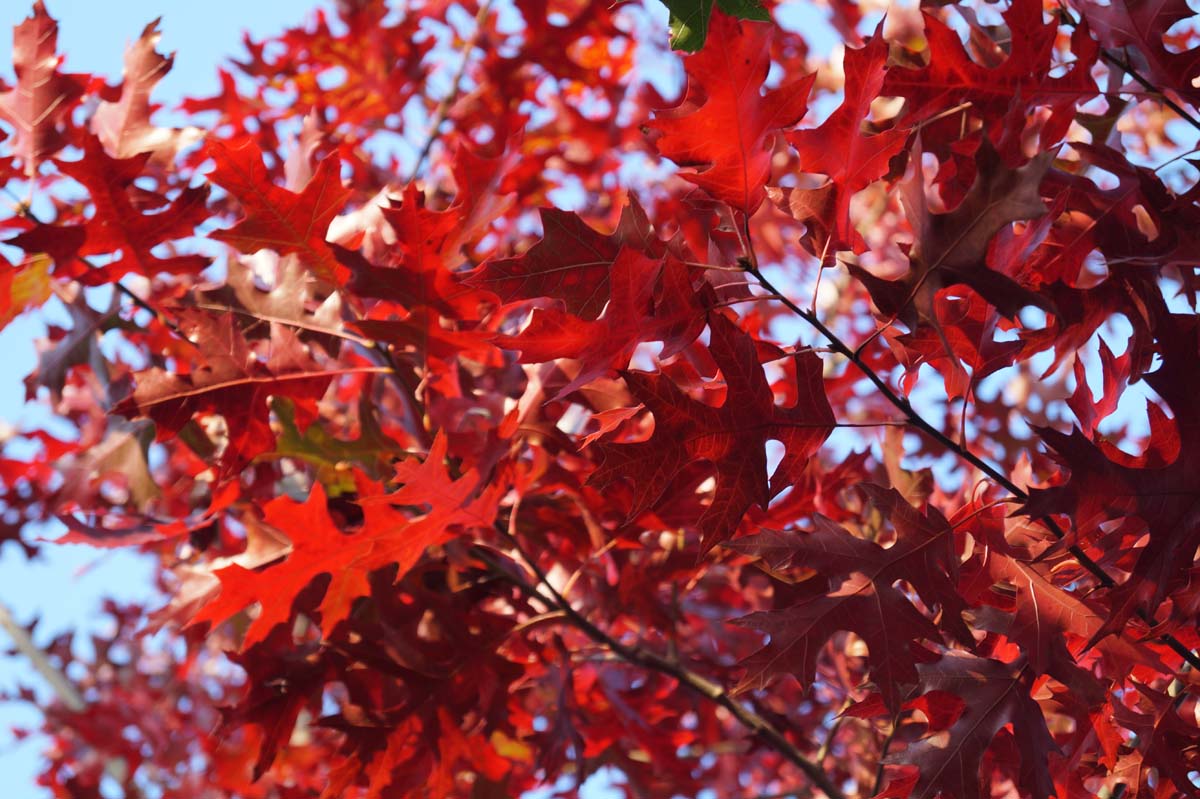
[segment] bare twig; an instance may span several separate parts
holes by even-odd
[[[0,603],[0,625],[12,640],[17,651],[26,658],[38,673],[43,677],[66,707],[73,712],[80,713],[86,709],[87,703],[72,682],[51,663],[45,652],[36,645],[26,629],[17,623],[6,605]]]
[[[447,118],[451,108],[458,97],[470,58],[471,51],[475,48],[481,35],[490,10],[491,0],[485,0],[481,5],[475,18],[473,33],[462,47],[460,64],[453,78],[450,92],[439,104],[435,112],[434,118],[421,149],[416,162],[406,184],[410,184],[419,174],[432,148],[440,133],[440,128]]]
[[[17,652],[25,658],[48,684],[65,707],[73,713],[80,714],[87,710],[88,704],[77,688],[50,660],[42,649],[38,647],[26,629],[17,623],[8,606],[0,602],[0,627],[9,635]],[[106,756],[104,760],[104,772],[121,784],[126,783],[129,775],[129,766],[123,758],[115,756]]]

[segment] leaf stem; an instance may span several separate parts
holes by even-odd
[[[880,749],[873,788],[870,795],[874,796],[880,792],[885,774],[885,760],[891,745],[897,733],[899,726],[900,716],[899,712],[893,715],[890,731],[882,743]]]

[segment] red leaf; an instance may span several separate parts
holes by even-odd
[[[473,471],[452,481],[444,464],[447,448],[447,437],[440,433],[424,461],[414,465],[414,458],[398,463],[395,478],[404,485],[393,493],[376,495],[363,499],[364,524],[352,534],[343,534],[330,519],[324,488],[317,482],[303,504],[281,496],[265,507],[265,522],[287,536],[293,543],[285,559],[258,572],[234,564],[215,572],[222,586],[218,597],[206,605],[189,623],[219,623],[257,601],[262,609],[245,633],[242,646],[247,648],[265,639],[276,626],[291,621],[293,600],[320,575],[330,575],[319,608],[321,630],[327,635],[349,616],[354,600],[369,593],[368,574],[392,564],[398,568],[397,579],[403,578],[429,547],[449,540],[461,527],[492,527],[499,498],[508,488],[500,480],[481,488],[478,474]],[[422,515],[395,509],[404,506],[430,506]]]
[[[907,746],[905,750],[890,754],[884,762],[894,765],[916,765],[921,773],[911,797],[931,799],[939,793],[948,799],[975,799],[980,796],[980,767],[984,753],[1004,725],[1012,724],[1021,756],[1021,787],[1038,799],[1048,799],[1054,792],[1047,763],[1049,753],[1056,749],[1039,706],[1029,695],[1029,686],[1023,678],[1023,670],[991,659],[950,651],[935,663],[917,665],[924,692],[945,692],[962,698],[966,703],[962,714],[946,733],[937,733]]]
[[[775,676],[792,673],[806,689],[813,684],[818,658],[826,642],[838,631],[852,631],[862,638],[870,652],[871,673],[887,704],[897,709],[904,685],[917,682],[916,660],[910,642],[939,638],[936,627],[915,608],[901,592],[884,583],[876,583],[866,575],[854,573],[825,594],[782,610],[757,612],[737,619],[736,624],[766,633],[770,638],[769,643],[742,663],[748,669],[737,690],[764,689]]]
[[[704,327],[707,307],[692,289],[686,267],[674,258],[661,263],[630,249],[622,249],[613,262],[609,280],[611,295],[602,319],[588,321],[554,308],[534,310],[528,325],[516,336],[498,336],[493,342],[503,348],[521,350],[521,363],[539,363],[561,358],[578,359],[574,376],[552,399],[560,398],[596,379],[628,366],[630,357],[640,343],[658,340],[667,343],[659,357],[666,358],[676,353],[696,338]],[[656,302],[653,295],[661,279],[660,300]]]
[[[1007,53],[989,39],[985,44],[995,49],[987,55],[994,63],[984,67],[969,57],[957,33],[931,13],[924,13],[927,64],[919,69],[895,68],[889,70],[882,88],[882,95],[906,97],[910,104],[905,117],[911,119],[925,119],[964,102],[972,103],[968,112],[994,125],[1013,109],[1019,112],[1023,123],[1024,109],[1037,105],[1049,105],[1073,111],[1076,101],[1096,93],[1097,87],[1090,73],[1099,51],[1085,33],[1081,36],[1075,51],[1076,61],[1065,75],[1051,77],[1057,23],[1043,23],[1043,5],[1041,0],[1015,0],[1003,14],[1008,27]]]
[[[255,572],[235,563],[215,571],[221,585],[218,597],[206,604],[188,624],[221,623],[255,602],[260,603],[260,610],[245,632],[241,647],[248,648],[266,639],[274,628],[291,620],[293,602],[297,595],[322,573],[331,577],[321,607],[322,628],[327,632],[348,615],[353,600],[368,593],[367,571],[356,564],[371,547],[364,534],[346,535],[336,528],[328,513],[324,488],[317,482],[303,504],[279,496],[264,507],[264,522],[290,538],[293,543],[283,562]]]
[[[794,131],[786,137],[797,150],[803,171],[828,175],[836,199],[820,215],[820,225],[831,231],[830,252],[846,249],[862,252],[867,248],[850,221],[850,203],[852,196],[888,172],[890,160],[902,151],[908,130],[894,128],[867,135],[863,130],[872,104],[878,96],[887,70],[888,44],[882,35],[882,30],[878,30],[862,49],[846,49],[844,56],[845,85],[843,103],[818,128]],[[827,244],[819,242],[823,251]]]
[[[978,177],[963,201],[949,213],[931,214],[928,209],[923,174],[918,157],[914,161],[915,171],[902,194],[906,212],[916,237],[909,254],[910,270],[899,280],[882,280],[858,266],[851,266],[853,274],[865,283],[878,309],[889,316],[899,318],[914,331],[921,321],[938,326],[934,308],[934,297],[940,289],[960,284],[970,286],[1007,317],[1014,317],[1026,304],[1049,308],[1048,300],[1001,273],[987,267],[986,258],[989,245],[995,234],[1015,221],[1035,218],[1047,212],[1038,189],[1054,155],[1048,151],[1017,170],[1008,169],[985,139],[976,155]]]
[[[33,5],[32,15],[13,28],[13,61],[17,79],[17,86],[0,93],[0,117],[16,127],[16,137],[12,148],[23,161],[26,176],[35,176],[41,161],[54,154],[67,143],[64,130],[70,114],[83,94],[87,83],[87,75],[58,73],[61,58],[57,52],[58,24],[47,12],[43,2],[38,0]]]
[[[129,418],[144,416],[156,421],[158,441],[174,437],[196,414],[219,414],[225,418],[229,441],[223,460],[227,471],[233,474],[256,455],[272,450],[275,438],[269,423],[268,397],[277,394],[287,396],[302,407],[309,408],[308,418],[312,418],[312,407],[324,393],[335,372],[326,371],[316,364],[292,331],[280,328],[273,338],[270,358],[264,364],[255,356],[228,316],[221,322],[199,314],[190,314],[181,320],[181,329],[193,337],[203,358],[191,374],[179,374],[156,367],[135,374],[136,389],[112,410]]]
[[[544,237],[519,258],[489,260],[467,275],[465,283],[494,292],[506,303],[543,297],[562,299],[568,312],[587,320],[596,319],[609,299],[609,276],[613,263],[624,245],[653,258],[661,257],[665,246],[656,238],[643,210],[631,194],[617,227],[611,234],[601,234],[583,222],[577,215],[555,209],[539,209]]]
[[[1081,0],[1073,5],[1079,9],[1101,43],[1131,61],[1131,65],[1159,88],[1171,90],[1194,106],[1200,99],[1200,91],[1195,84],[1200,74],[1200,46],[1184,50],[1167,47],[1167,32],[1180,22],[1193,19],[1195,12],[1185,0],[1130,0],[1102,5],[1094,0]]]
[[[708,39],[702,51],[685,59],[688,81],[687,93],[680,105],[658,112],[650,126],[663,134],[655,143],[660,153],[683,167],[695,168],[681,176],[707,191],[711,196],[750,216],[764,199],[764,186],[770,173],[775,131],[791,128],[804,117],[815,73],[761,95],[770,64],[769,52],[773,31],[771,24],[741,21],[717,11],[712,15]]]
[[[200,138],[201,132],[195,128],[180,130],[155,126],[149,121],[153,108],[149,99],[152,90],[172,68],[175,55],[163,56],[154,49],[162,36],[158,28],[161,17],[147,25],[138,40],[127,47],[124,62],[124,79],[119,100],[115,102],[101,102],[92,117],[91,129],[115,158],[128,158],[151,151],[158,162],[172,161],[180,147]]]
[[[197,273],[208,265],[208,259],[198,255],[178,255],[162,258],[151,251],[165,242],[193,236],[195,227],[209,216],[205,203],[209,194],[209,187],[183,188],[166,208],[144,214],[135,202],[137,188],[133,183],[141,175],[150,156],[146,154],[127,159],[114,159],[108,156],[96,136],[86,135],[83,140],[84,157],[78,161],[55,161],[60,171],[87,187],[95,208],[93,216],[84,226],[86,237],[79,251],[80,255],[118,254],[112,263],[98,268],[74,267],[80,280],[90,285],[113,282],[130,273],[151,277],[161,272],[181,274]],[[166,197],[151,195],[155,202],[167,203]],[[67,265],[59,260],[59,270]]]
[[[204,153],[216,162],[216,169],[208,176],[211,181],[223,187],[243,205],[246,216],[232,228],[211,233],[210,237],[228,244],[245,253],[253,253],[262,249],[271,249],[282,255],[297,254],[318,277],[340,285],[346,282],[349,275],[325,240],[330,223],[343,207],[352,193],[341,185],[339,159],[334,154],[325,158],[301,193],[297,194],[272,184],[258,147],[247,140],[234,148],[216,139],[210,139]]]
[[[702,535],[702,552],[731,537],[745,512],[753,504],[765,509],[772,497],[791,485],[806,462],[833,430],[834,421],[821,382],[821,359],[811,352],[796,356],[798,404],[790,408],[778,408],[758,360],[754,340],[721,315],[714,314],[708,319],[712,336],[711,350],[729,388],[724,404],[717,409],[690,398],[664,375],[630,372],[622,374],[633,395],[655,415],[654,435],[647,441],[630,444],[596,444],[603,461],[588,481],[602,488],[623,477],[635,484],[630,519],[660,503],[676,475],[699,459],[713,464],[717,482],[712,502],[695,523]],[[787,453],[768,482],[764,445],[769,438],[784,442]]]

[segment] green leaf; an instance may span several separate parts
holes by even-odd
[[[662,0],[670,12],[671,48],[691,52],[699,51],[705,44],[712,12],[713,0]],[[736,18],[763,21],[770,21],[771,17],[766,8],[757,0],[715,0],[721,11]]]
[[[770,13],[759,0],[717,0],[717,4],[721,11],[728,15],[743,19],[762,21],[771,21]]]
[[[357,464],[375,479],[388,471],[393,458],[403,453],[402,449],[390,438],[380,428],[366,401],[360,404],[360,435],[354,440],[339,439],[332,435],[319,423],[309,424],[302,433],[297,423],[294,404],[286,397],[274,397],[271,404],[280,428],[274,452],[262,457],[289,457],[305,461],[317,468],[319,479],[332,494],[354,491],[355,485],[352,472],[342,467],[346,464]]]

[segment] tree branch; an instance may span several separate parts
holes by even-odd
[[[470,59],[470,55],[479,40],[491,6],[491,0],[485,0],[481,5],[475,18],[475,28],[472,34],[462,47],[460,64],[452,80],[451,91],[439,104],[435,112],[435,116],[406,184],[410,184],[419,175],[425,161],[439,135],[441,126],[447,118],[450,110],[461,90],[461,85]]]
[[[544,595],[537,586],[513,574],[482,549],[477,549],[475,553],[499,575],[512,583],[524,593],[563,613],[567,621],[595,642],[602,645],[628,663],[669,676],[690,690],[724,708],[756,736],[799,768],[811,782],[832,799],[845,799],[844,795],[820,766],[812,761],[767,719],[733,699],[723,687],[675,662],[644,648],[623,644],[599,628],[572,607],[548,580],[546,575],[505,531],[501,531],[503,536],[511,542],[527,565],[551,596]]]
[[[0,602],[0,625],[12,640],[16,651],[27,659],[33,667],[51,687],[55,694],[68,710],[76,714],[84,713],[88,707],[87,702],[73,683],[58,669],[52,664],[44,651],[36,645],[26,629],[16,622],[8,606]],[[116,756],[105,756],[104,761],[104,772],[123,786],[127,782],[129,775],[129,767],[124,759]],[[140,796],[140,791],[130,796]]]
[[[779,296],[784,305],[811,325],[828,341],[834,350],[847,358],[876,388],[885,399],[900,411],[911,424],[946,449],[971,464],[1022,501],[1029,500],[1029,494],[999,470],[931,424],[914,409],[908,399],[899,395],[872,367],[863,360],[860,353],[850,347],[820,320],[816,313],[802,308],[786,297],[764,276],[752,256],[744,261],[745,270],[755,276],[766,291]],[[1075,559],[1105,587],[1112,588],[1117,583],[1102,567],[1077,545],[1072,544],[1067,549]],[[1200,657],[1168,632],[1159,639],[1194,668],[1200,668]],[[1038,517],[1058,540],[1065,538],[1065,533],[1052,517]],[[1149,614],[1140,608],[1137,615],[1153,627],[1155,622]]]

